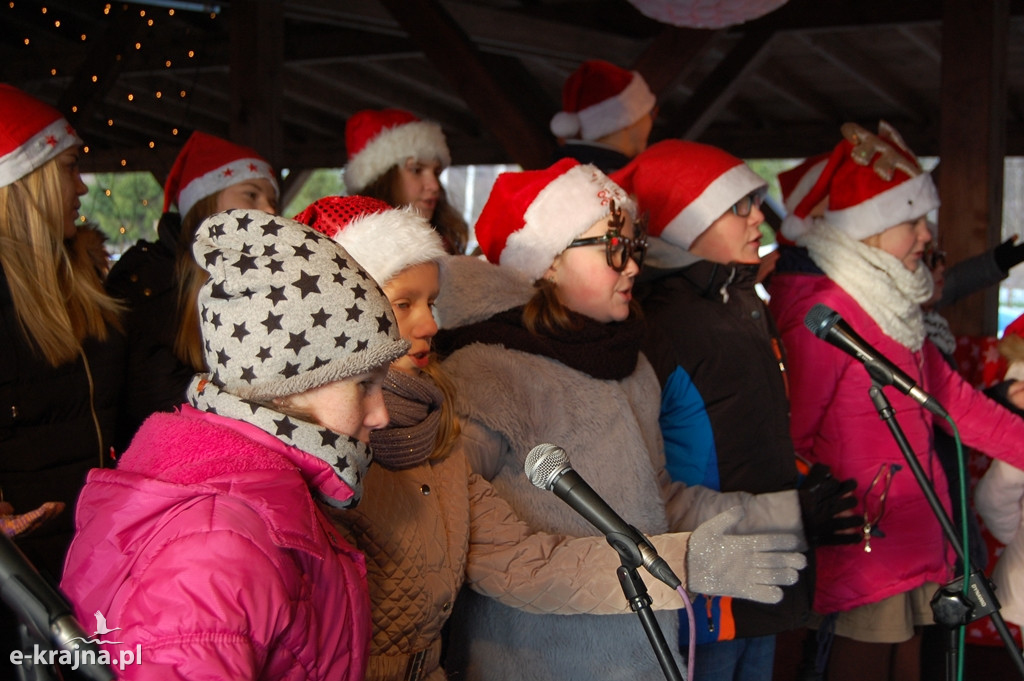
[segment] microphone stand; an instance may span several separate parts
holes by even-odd
[[[652,600],[644,583],[637,570],[643,563],[639,549],[636,544],[623,535],[611,533],[607,535],[608,542],[620,556],[621,566],[616,569],[616,573],[626,599],[632,609],[638,615],[663,671],[668,681],[684,681],[676,663],[669,647],[651,609]]]
[[[947,680],[955,681],[958,658],[958,628],[987,615],[991,617],[993,623],[1022,678],[1024,678],[1024,660],[1013,639],[1001,615],[999,603],[994,594],[994,586],[986,576],[972,565],[969,557],[965,555],[961,541],[950,519],[897,421],[890,403],[883,393],[879,382],[873,378],[869,394],[881,418],[887,425],[945,534],[965,568],[964,572],[968,580],[968,590],[964,593],[962,577],[940,588],[931,601],[931,605],[935,621],[948,630],[946,666]]]

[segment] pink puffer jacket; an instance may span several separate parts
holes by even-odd
[[[104,616],[107,628],[121,628],[101,638],[120,643],[104,645],[116,661],[122,649],[141,650],[141,662],[126,665],[119,679],[298,679],[362,680],[371,630],[363,557],[336,534],[311,497],[310,490],[343,500],[352,494],[323,461],[289,446],[251,425],[185,407],[179,414],[155,414],[144,423],[116,470],[92,470],[78,504],[75,537],[68,556],[61,586],[75,604],[78,616],[90,632],[97,612]]]
[[[857,512],[874,521],[882,507],[880,499],[893,464],[899,467],[891,476],[891,482],[878,527],[885,535],[871,538],[871,552],[865,552],[865,544],[819,547],[815,609],[822,613],[842,611],[906,592],[928,581],[945,582],[951,577],[949,562],[951,558],[940,527],[885,423],[881,421],[868,392],[872,381],[862,364],[816,336],[803,324],[807,312],[819,302],[833,309],[863,338],[892,361],[948,410],[965,444],[1018,466],[1024,466],[1024,422],[974,389],[947,366],[937,349],[927,340],[921,351],[914,353],[885,334],[872,318],[840,287],[823,275],[783,274],[774,279],[771,305],[790,359],[792,431],[795,448],[801,456],[830,465],[837,478],[857,478]],[[935,417],[892,387],[882,390],[895,410],[896,418],[948,512],[950,505],[947,483],[931,442]]]

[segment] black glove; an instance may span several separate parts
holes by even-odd
[[[838,513],[851,509],[856,505],[856,498],[851,493],[856,487],[856,480],[850,479],[839,481],[833,477],[827,465],[814,463],[803,483],[798,489],[798,494],[805,537],[811,546],[850,544],[859,542],[863,536],[859,533],[840,533],[841,530],[859,527],[863,524],[863,519],[858,516],[836,517]]]
[[[1008,273],[1012,267],[1024,261],[1024,243],[1020,244],[1016,244],[1017,237],[1013,236],[996,247],[993,252],[993,256],[997,265],[1004,273]]]

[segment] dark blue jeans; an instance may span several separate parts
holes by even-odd
[[[775,647],[775,635],[722,641],[697,646],[694,673],[696,681],[770,681],[773,674]]]

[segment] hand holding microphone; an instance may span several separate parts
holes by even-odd
[[[744,516],[743,508],[733,507],[702,524],[690,535],[687,553],[687,589],[709,595],[726,595],[771,603],[781,601],[782,593],[778,585],[791,585],[797,581],[798,571],[806,565],[806,558],[795,550],[801,540],[797,535],[788,533],[743,535],[727,534]],[[624,542],[633,543],[642,559],[643,566],[653,575],[675,589],[682,583],[645,536],[618,516],[572,468],[563,449],[550,443],[533,447],[527,458],[525,468],[527,476],[536,487],[552,491],[606,535],[617,551]]]

